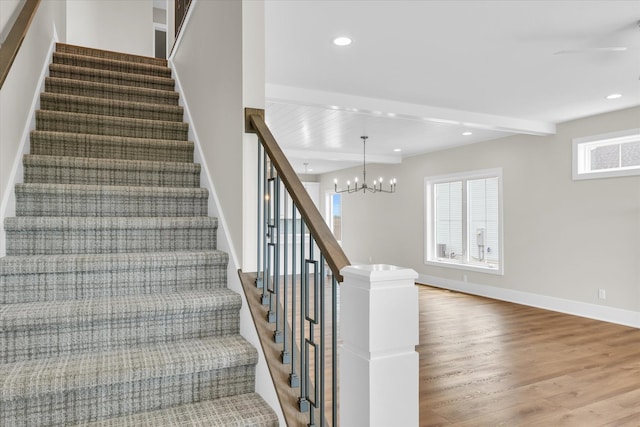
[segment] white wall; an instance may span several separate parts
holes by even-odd
[[[4,217],[15,215],[13,189],[15,181],[22,182],[21,156],[28,151],[28,131],[36,127],[32,113],[34,106],[38,105],[42,79],[50,61],[53,43],[56,38],[64,42],[66,30],[66,13],[64,1],[50,0],[41,2],[25,39],[0,92],[0,224],[4,224]],[[4,227],[0,225],[0,256],[5,256],[5,236]]]
[[[370,165],[371,176],[398,177],[397,194],[361,195],[343,196],[343,246],[351,262],[379,262],[410,267],[423,276],[443,284],[452,283],[459,285],[467,275],[466,291],[475,292],[474,284],[498,295],[507,291],[517,292],[521,296],[546,296],[551,301],[577,302],[585,311],[607,307],[613,313],[640,312],[640,176],[579,181],[572,181],[571,162],[572,138],[581,137],[637,127],[640,107],[559,124],[556,135],[547,137],[515,136],[405,159],[401,165],[386,166]],[[500,276],[424,265],[424,178],[428,176],[498,167],[503,167],[504,203],[504,275]],[[358,168],[322,176],[322,192],[332,189],[334,176],[341,180],[351,179],[360,172]],[[606,289],[607,300],[598,299],[598,288]]]
[[[0,3],[0,45],[3,44],[12,26],[20,12],[26,0],[2,0]]]
[[[228,232],[235,247],[242,248],[243,182],[242,162],[244,129],[243,116],[242,21],[242,2],[212,1],[206,0],[192,3],[188,28],[183,28],[172,58],[175,70],[181,81],[184,97],[191,110],[192,126],[196,129],[201,141],[204,159],[207,164],[227,221]]]
[[[67,0],[67,43],[113,51],[124,52],[147,56],[154,56],[153,45],[153,0]]]
[[[262,1],[194,0],[170,58],[190,123],[190,133],[196,145],[196,159],[203,164],[202,185],[210,190],[209,215],[219,217],[218,248],[229,253],[228,286],[243,296],[244,303],[240,313],[240,332],[261,354],[256,369],[256,390],[277,412],[282,426],[284,420],[271,378],[237,272],[243,265],[244,239],[243,218],[247,218],[248,227],[256,223],[249,206],[255,202],[254,186],[255,176],[255,135],[246,136],[244,132],[244,103],[259,107],[264,105],[264,5]],[[255,239],[255,231],[250,235]]]

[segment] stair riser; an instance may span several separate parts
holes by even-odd
[[[123,217],[173,217],[196,216],[207,216],[208,206],[207,198],[202,198],[171,196],[164,197],[152,196],[144,196],[140,197],[119,195],[112,196],[108,195],[94,195],[52,194],[34,193],[26,194],[16,193],[16,216],[42,216]]]
[[[134,74],[122,73],[113,73],[106,71],[70,66],[59,64],[50,65],[49,75],[53,77],[91,82],[133,87],[137,87],[160,90],[171,91],[175,91],[175,82],[171,79]]]
[[[70,45],[62,43],[56,43],[56,52],[66,53],[79,55],[90,56],[121,61],[125,61],[155,65],[166,66],[168,61],[165,59],[153,58],[129,54],[117,52],[108,51],[80,46]]]
[[[7,255],[40,255],[73,254],[126,253],[147,252],[160,252],[194,250],[216,250],[216,230],[212,228],[202,229],[192,228],[190,229],[97,229],[54,230],[24,229],[19,231],[7,230]]]
[[[140,140],[117,137],[49,132],[41,132],[35,131],[31,133],[30,150],[31,154],[75,157],[154,161],[193,162],[193,144],[189,142],[176,141],[176,142],[153,140]]]
[[[42,425],[62,427],[95,420],[164,408],[181,404],[201,401],[239,394],[254,392],[254,366],[241,366],[218,370],[198,372],[190,375],[170,376],[142,381],[134,381],[122,384],[107,385],[86,389],[61,390],[59,393],[34,396],[26,399],[0,400],[0,413],[5,414],[3,419],[7,426],[24,427]]]
[[[71,184],[100,185],[137,186],[178,187],[198,187],[200,182],[200,172],[189,173],[185,172],[165,172],[161,170],[141,171],[133,170],[95,169],[76,168],[49,166],[24,165],[24,182],[30,183]]]
[[[147,90],[128,86],[121,86],[100,84],[89,82],[82,82],[77,80],[49,78],[45,78],[45,92],[50,93],[62,94],[86,97],[105,99],[124,101],[156,104],[177,106],[179,102],[178,94],[175,92]]]
[[[119,317],[111,319],[93,319],[86,317],[77,322],[63,319],[46,319],[51,323],[35,326],[14,328],[10,325],[0,323],[0,363],[9,363],[46,357],[54,357],[87,352],[106,351],[153,343],[160,343],[227,335],[239,333],[239,315],[238,306],[226,310],[206,311],[195,313],[168,313],[150,314],[146,317]]]
[[[165,122],[150,120],[134,119],[71,113],[40,111],[36,111],[36,129],[45,131],[64,132],[142,138],[187,141],[188,137],[188,124],[177,122]]]
[[[53,54],[53,63],[58,64],[89,68],[117,72],[124,73],[139,74],[147,76],[151,76],[167,78],[171,78],[171,70],[166,67],[162,67],[145,64],[111,60],[107,59],[69,54],[57,52]]]
[[[40,103],[42,110],[89,114],[95,115],[117,117],[178,122],[182,122],[183,118],[183,113],[182,108],[175,106],[134,103],[120,101],[116,101],[93,98],[86,98],[55,94],[42,93]]]

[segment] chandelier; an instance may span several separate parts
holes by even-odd
[[[338,183],[336,178],[334,181],[334,191],[337,193],[354,193],[360,191],[364,193],[369,192],[375,193],[379,192],[388,193],[394,193],[396,190],[396,179],[394,178],[389,180],[389,189],[383,189],[383,179],[381,176],[378,180],[374,180],[372,186],[368,185],[366,179],[366,141],[369,136],[361,136],[363,143],[363,181],[359,186],[358,177],[355,177],[355,182],[353,187],[351,186],[351,182],[347,181],[347,189],[338,190]]]

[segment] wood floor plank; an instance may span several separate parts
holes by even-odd
[[[599,321],[424,286],[420,286],[420,343],[417,349],[420,355],[420,426],[521,426],[525,425],[548,426],[583,426],[618,425],[640,426],[640,330]]]

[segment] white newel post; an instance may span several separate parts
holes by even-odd
[[[344,280],[340,288],[340,336],[342,340],[339,356],[339,382],[340,424],[344,427],[417,427],[419,423],[419,358],[415,348],[419,341],[419,323],[418,292],[414,280],[419,276],[414,270],[388,265],[377,265],[346,266],[341,272]]]

